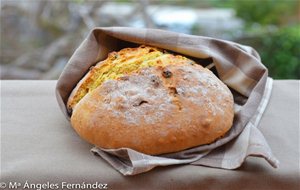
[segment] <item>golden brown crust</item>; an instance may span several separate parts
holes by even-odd
[[[126,147],[151,155],[174,152],[201,145],[211,143],[225,134],[231,128],[234,114],[233,107],[233,97],[229,89],[210,71],[196,64],[190,65],[187,61],[183,62],[175,57],[172,65],[146,67],[141,69],[137,72],[129,74],[114,80],[107,80],[90,92],[80,100],[74,108],[71,118],[72,125],[79,135],[89,142],[97,146],[108,149]]]

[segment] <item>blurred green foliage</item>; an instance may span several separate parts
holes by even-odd
[[[274,78],[279,79],[300,79],[300,25],[290,26],[291,27],[282,28],[277,31],[265,36],[262,35],[257,37],[259,40],[259,46],[255,47],[259,52],[262,58],[262,62],[266,65],[269,70],[269,74]]]
[[[290,21],[297,20],[297,11],[299,11],[299,0],[231,0],[232,6],[236,11],[236,15],[244,20],[248,27],[254,23],[258,23],[262,25],[267,25],[272,24],[279,25],[286,25]]]
[[[242,32],[242,36],[233,37],[237,42],[254,47],[258,51],[261,56],[263,63],[268,67],[270,76],[276,79],[300,79],[300,25],[299,21],[300,13],[300,0],[198,0],[159,0],[163,3],[171,3],[177,5],[194,7],[195,8],[231,8],[235,10],[236,16],[244,21],[244,27]],[[199,34],[200,29],[196,28]]]
[[[245,22],[244,34],[248,40],[246,40],[246,44],[252,46],[257,49],[262,58],[262,62],[268,67],[270,76],[276,79],[300,79],[300,26],[299,19],[300,0],[222,0],[213,0],[214,5],[229,7],[234,8],[237,16]],[[242,44],[243,40],[241,40]]]

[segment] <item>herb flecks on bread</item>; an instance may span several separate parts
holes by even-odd
[[[89,74],[85,76],[84,81],[78,85],[77,90],[74,94],[71,95],[72,98],[69,98],[68,107],[72,108],[88,93],[92,91],[103,83],[107,80],[113,79],[117,79],[127,74],[130,74],[139,71],[140,69],[155,66],[164,66],[172,64],[180,64],[180,62],[184,63],[188,62],[193,63],[193,61],[179,55],[175,55],[168,53],[164,52],[158,48],[146,46],[141,46],[137,48],[125,48],[118,52],[113,52],[109,54],[107,59],[99,63],[95,66],[90,68]],[[171,61],[175,59],[177,61]]]

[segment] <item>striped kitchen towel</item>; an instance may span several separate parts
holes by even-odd
[[[102,28],[94,28],[74,53],[63,71],[57,83],[56,90],[57,99],[60,107],[68,120],[71,117],[66,108],[66,102],[72,90],[88,70],[92,66],[106,58],[109,52],[116,51],[126,47],[135,47],[141,44],[153,46],[172,51],[189,57],[204,66],[213,66],[212,70],[230,89],[233,94],[235,103],[235,115],[233,125],[230,131],[222,138],[208,145],[203,145],[175,153],[153,156],[147,155],[128,148],[114,149],[102,149],[95,146],[91,151],[104,159],[120,172],[125,175],[134,175],[148,171],[157,166],[164,166],[178,164],[187,164],[200,165],[221,168],[234,169],[240,166],[244,161],[247,156],[259,156],[265,158],[273,167],[277,167],[279,163],[270,148],[263,135],[257,127],[259,121],[269,100],[272,88],[272,79],[268,77],[268,70],[261,62],[259,55],[253,48],[228,41],[208,37],[188,35],[184,34],[154,29],[142,29],[123,27],[104,27]]]

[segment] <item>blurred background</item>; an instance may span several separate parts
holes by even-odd
[[[85,1],[81,0],[66,1],[10,0],[1,0],[1,48],[0,52],[1,74],[1,79],[57,79],[68,60],[72,54],[94,26],[124,26],[157,28],[190,34],[214,37],[233,41],[254,47],[260,53],[263,63],[269,68],[270,76],[276,79],[300,79],[300,0],[114,0]]]

